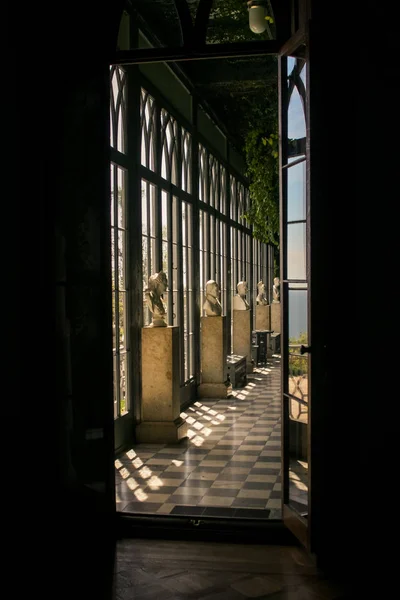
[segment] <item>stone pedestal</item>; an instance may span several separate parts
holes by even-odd
[[[253,371],[252,355],[251,350],[251,310],[241,311],[243,310],[232,310],[233,320],[233,354],[237,355],[246,356],[246,361],[247,373],[252,373]]]
[[[270,329],[274,331],[276,333],[281,333],[281,306],[280,302],[273,302],[270,306],[271,310],[270,314],[271,318],[271,324]]]
[[[231,387],[228,381],[226,360],[227,354],[226,321],[226,316],[207,316],[201,318],[201,381],[197,391],[199,397],[211,397],[224,398],[231,394]]]
[[[166,327],[142,328],[142,421],[136,428],[136,439],[138,443],[174,443],[187,436],[187,423],[180,417],[180,413],[179,332],[179,327]]]
[[[255,310],[256,311],[255,318],[255,330],[272,330],[271,323],[271,305],[256,305]],[[269,358],[272,357],[272,351],[270,345],[267,349],[267,355]]]
[[[255,315],[255,330],[271,330],[270,323],[270,305],[256,305],[255,310],[256,314]]]

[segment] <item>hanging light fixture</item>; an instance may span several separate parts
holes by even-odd
[[[247,2],[249,14],[249,27],[251,31],[257,34],[261,34],[265,31],[267,26],[266,19],[267,14],[264,0],[250,0]]]

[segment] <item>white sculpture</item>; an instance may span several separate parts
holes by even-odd
[[[279,303],[280,301],[280,281],[279,277],[275,277],[274,279],[273,290],[273,303]]]
[[[205,300],[203,306],[206,316],[220,316],[222,313],[222,307],[220,303],[219,298],[220,289],[218,283],[214,280],[209,280],[206,284],[206,289]]]
[[[256,298],[257,305],[268,305],[268,299],[266,298],[265,291],[265,285],[262,280],[257,283],[258,294]]]
[[[147,306],[153,315],[152,322],[149,327],[167,327],[166,316],[166,307],[162,297],[168,286],[167,275],[162,271],[157,273],[150,276],[148,282],[148,287],[145,291]]]
[[[233,310],[249,310],[250,306],[246,299],[246,295],[248,290],[247,281],[240,281],[237,285],[237,294],[233,298]]]

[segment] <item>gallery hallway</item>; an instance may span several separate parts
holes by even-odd
[[[256,367],[249,376],[245,387],[234,389],[231,397],[222,399],[200,399],[180,414],[189,424],[189,437],[176,444],[138,444],[117,456],[115,463],[117,510],[126,513],[137,513],[248,518],[281,518],[281,425],[280,356],[274,355],[264,367]]]

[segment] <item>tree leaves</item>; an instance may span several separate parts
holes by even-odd
[[[271,244],[279,249],[279,160],[278,109],[277,62],[276,67],[276,85],[268,88],[258,102],[253,102],[248,113],[249,128],[245,136],[244,152],[246,163],[246,175],[249,181],[250,201],[250,207],[244,216],[249,224],[253,226],[253,234],[255,238],[264,243]]]
[[[249,180],[250,206],[248,210],[243,216],[252,225],[254,237],[262,242],[279,247],[279,197],[278,144],[277,121],[273,129],[266,130],[261,127],[249,131],[246,138],[245,151],[247,169],[246,174]]]

